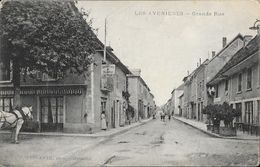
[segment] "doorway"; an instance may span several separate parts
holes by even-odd
[[[63,97],[41,97],[40,100],[40,115],[41,127],[41,131],[62,131],[63,129]]]

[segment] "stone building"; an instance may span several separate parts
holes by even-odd
[[[209,82],[223,67],[234,55],[234,54],[249,42],[252,37],[250,36],[244,36],[244,37],[240,34],[239,34],[227,44],[227,40],[224,36],[223,41],[223,47],[216,55],[213,51],[212,57],[207,64],[205,71],[206,81],[205,79],[205,84]],[[213,92],[215,91],[213,87],[208,86],[207,89],[208,93],[206,97],[205,104],[206,105],[211,104],[213,103],[213,99],[211,93],[209,92]]]
[[[175,89],[171,92],[171,103],[170,110],[171,114],[173,111],[174,115],[178,115],[178,116],[182,115],[181,113],[180,102],[179,98],[181,94],[182,95],[183,94],[184,84],[181,84],[180,86]]]
[[[184,108],[183,113],[187,118],[191,118],[200,121],[206,121],[205,116],[203,116],[202,111],[205,106],[213,103],[213,99],[211,94],[215,91],[214,87],[206,86],[207,82],[209,82],[220,70],[232,57],[233,55],[245,45],[246,45],[251,38],[248,36],[243,36],[239,34],[227,44],[227,38],[223,37],[223,44],[222,42],[223,47],[216,55],[214,51],[212,53],[212,58],[209,60],[205,60],[201,65],[201,59],[197,68],[190,74],[183,79],[184,83]]]
[[[227,102],[233,106],[233,107],[238,109],[242,112],[242,116],[236,119],[237,122],[241,122],[247,124],[260,124],[260,62],[260,56],[259,47],[260,39],[258,34],[247,44],[238,51],[227,63],[218,73],[208,84],[209,86],[213,86],[216,91],[214,97],[214,104],[222,104],[223,102]]]
[[[135,121],[148,118],[149,108],[150,106],[149,101],[151,101],[150,93],[150,89],[142,78],[141,75],[141,70],[139,69],[133,69],[131,70],[132,74],[127,75],[128,89],[130,96],[129,100],[130,104],[129,104],[134,110],[134,118],[132,118],[132,122],[136,122]]]
[[[107,77],[103,77],[102,73],[105,68],[103,57],[104,44],[95,37],[96,43],[96,53],[92,55],[94,60],[89,69],[82,74],[81,75],[68,71],[64,77],[53,74],[47,74],[35,71],[34,77],[26,76],[25,78],[21,76],[21,99],[22,105],[29,105],[33,107],[33,112],[34,120],[37,131],[50,131],[73,132],[88,133],[100,130],[101,122],[100,117],[101,111],[105,111],[107,118],[107,123],[109,128],[114,128],[125,125],[126,119],[126,109],[128,105],[127,102],[129,95],[127,92],[127,80],[126,75],[132,74],[127,67],[113,54],[112,49],[108,47],[106,54],[107,56],[106,65],[110,66],[113,72],[111,76]],[[12,79],[12,62],[6,60],[6,63],[1,58],[0,65],[0,110],[8,111],[12,110],[14,93]],[[68,3],[73,6],[71,9],[77,14],[78,10],[72,3]],[[3,57],[3,52],[1,52],[1,57]]]

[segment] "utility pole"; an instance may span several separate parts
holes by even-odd
[[[105,18],[105,24],[104,37],[104,62],[106,65],[106,43],[107,29],[107,18]]]

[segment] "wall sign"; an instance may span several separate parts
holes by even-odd
[[[82,89],[80,88],[48,88],[50,89],[44,88],[39,88],[37,89],[22,89],[21,91],[21,95],[78,95],[82,94]],[[0,90],[0,96],[10,96],[14,95],[14,90]]]

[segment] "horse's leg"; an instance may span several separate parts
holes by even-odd
[[[20,120],[17,121],[17,125],[15,131],[15,142],[13,143],[18,144],[19,142],[18,143],[18,138],[19,132],[20,130],[24,121],[20,119]]]
[[[14,140],[15,131],[16,127],[12,129],[11,130],[11,141],[15,141]]]

